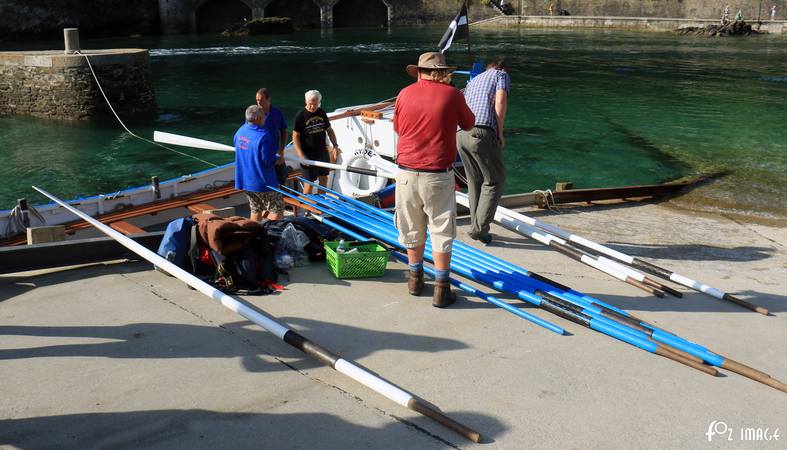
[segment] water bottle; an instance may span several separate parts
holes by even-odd
[[[347,249],[347,247],[344,239],[341,239],[338,246],[336,250],[337,253],[345,253]]]

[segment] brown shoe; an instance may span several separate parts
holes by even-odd
[[[416,272],[408,271],[408,290],[410,294],[414,296],[420,296],[423,290],[424,286],[424,274],[423,270]]]
[[[451,287],[450,282],[446,281],[436,281],[434,287],[433,307],[444,308],[452,304],[456,301],[456,296]]]

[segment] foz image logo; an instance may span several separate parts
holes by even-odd
[[[732,440],[732,434],[733,430],[723,421],[718,421],[714,420],[709,424],[707,432],[705,433],[709,442],[713,441],[713,437],[717,435],[722,436],[726,434],[727,436],[727,440]]]
[[[709,425],[705,434],[709,442],[712,442],[714,436],[718,436],[731,442],[737,438],[741,441],[778,441],[780,438],[780,430],[777,426],[772,432],[770,428],[754,427],[741,427],[738,434],[734,433],[734,429],[726,424],[726,422],[714,420]]]

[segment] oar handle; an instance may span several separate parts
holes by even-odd
[[[749,378],[779,390],[783,392],[787,393],[787,385],[765,373],[740,363],[727,359],[722,363],[721,367]]]
[[[408,408],[430,418],[472,441],[478,443],[481,439],[481,434],[449,417],[435,408],[432,407],[424,401],[423,401],[414,397],[408,402]]]
[[[746,308],[764,315],[769,315],[769,311],[767,308],[750,303],[736,297],[730,294],[724,293],[723,299],[737,304]]]
[[[669,280],[672,274],[673,273],[669,271],[653,264],[643,260],[635,257],[631,263],[632,266],[660,277]]]
[[[347,166],[342,169],[342,170],[376,177],[381,175],[376,170],[370,169],[351,166]]]
[[[690,367],[710,375],[715,376],[719,373],[714,367],[704,365],[688,359],[665,348],[661,346],[657,346],[655,353],[658,355],[662,356]]]
[[[659,289],[649,286],[634,279],[630,277],[626,277],[625,282],[642,290],[656,296],[656,297],[663,298],[665,295],[663,291]]]
[[[644,276],[643,283],[653,287],[670,294],[678,298],[682,298],[683,294],[681,292],[674,289],[657,281],[656,281]]]

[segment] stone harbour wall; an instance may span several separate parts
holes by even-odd
[[[0,52],[0,115],[17,115],[66,120],[84,120],[95,116],[112,114],[102,96],[84,57],[80,55],[65,55],[61,52],[45,51],[41,52]],[[137,49],[119,50],[83,51],[88,57],[103,88],[120,117],[156,112],[156,103],[147,50]]]

